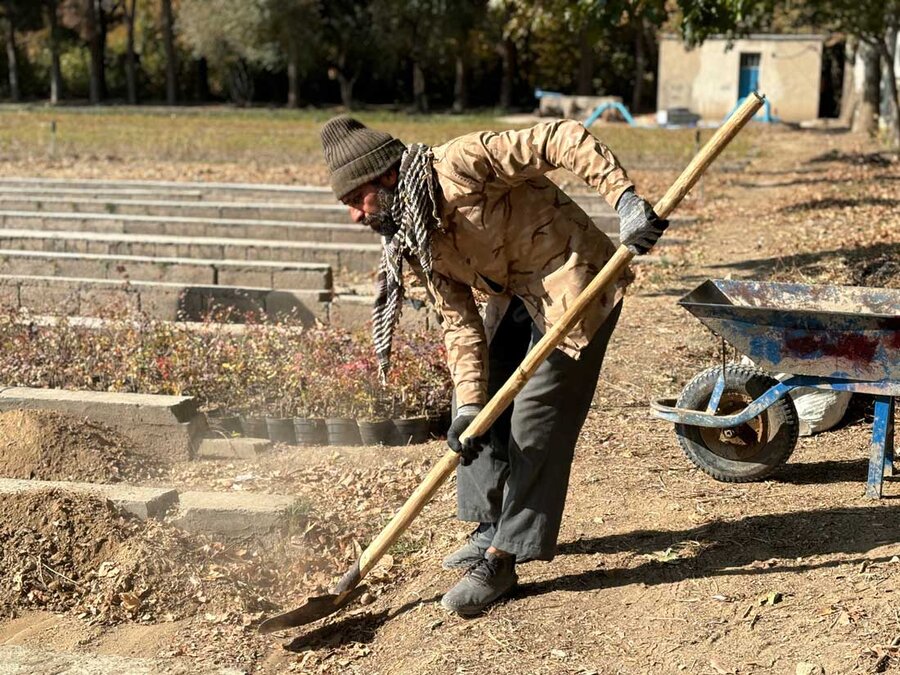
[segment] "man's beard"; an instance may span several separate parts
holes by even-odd
[[[392,208],[396,194],[396,192],[382,187],[377,190],[376,197],[379,209],[376,213],[366,215],[363,220],[363,224],[369,227],[381,236],[387,237],[391,237],[399,230],[399,225],[392,216]]]

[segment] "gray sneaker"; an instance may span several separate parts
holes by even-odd
[[[470,567],[463,578],[442,597],[441,604],[444,608],[465,617],[477,616],[488,606],[514,588],[518,579],[515,570],[515,556],[500,557],[490,554],[479,562]]]
[[[464,545],[443,559],[442,564],[443,569],[466,569],[484,559],[487,551],[491,544],[495,530],[494,523],[481,523],[469,536]]]

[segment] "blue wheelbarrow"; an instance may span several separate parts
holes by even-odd
[[[881,497],[883,475],[893,475],[895,398],[900,397],[900,289],[872,288],[724,280],[707,280],[678,302],[723,340],[723,364],[701,372],[687,384],[677,399],[662,399],[650,404],[653,416],[673,423],[682,449],[696,466],[715,479],[728,482],[747,482],[763,479],[789,458],[798,439],[799,421],[792,399],[787,395],[793,388],[804,387],[874,395],[875,411],[866,493],[871,498]],[[724,362],[724,341],[751,359],[759,368]],[[787,373],[781,382],[770,373]]]

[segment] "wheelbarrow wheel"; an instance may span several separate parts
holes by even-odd
[[[701,427],[679,423],[674,426],[679,442],[689,459],[700,469],[717,480],[727,482],[749,482],[759,480],[767,476],[788,459],[797,444],[799,421],[792,399],[785,396],[747,423],[728,429]],[[763,371],[735,364],[727,364],[725,372],[726,384],[716,414],[721,415],[736,414],[778,382]],[[723,368],[713,367],[700,373],[687,384],[677,402],[679,408],[705,411]]]

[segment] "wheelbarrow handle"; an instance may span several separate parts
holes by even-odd
[[[582,316],[586,308],[612,284],[619,278],[634,256],[626,247],[621,245],[601,270],[561,317],[529,352],[514,373],[475,418],[462,435],[461,440],[484,434],[508,406],[539,366],[560,343]],[[363,552],[357,562],[343,577],[337,587],[338,601],[353,589],[403,533],[458,465],[460,456],[450,449],[433,467],[396,515]],[[763,104],[764,97],[754,92],[717,131],[691,162],[654,208],[659,217],[665,219],[676,207],[708,167],[735,136],[753,117]]]

